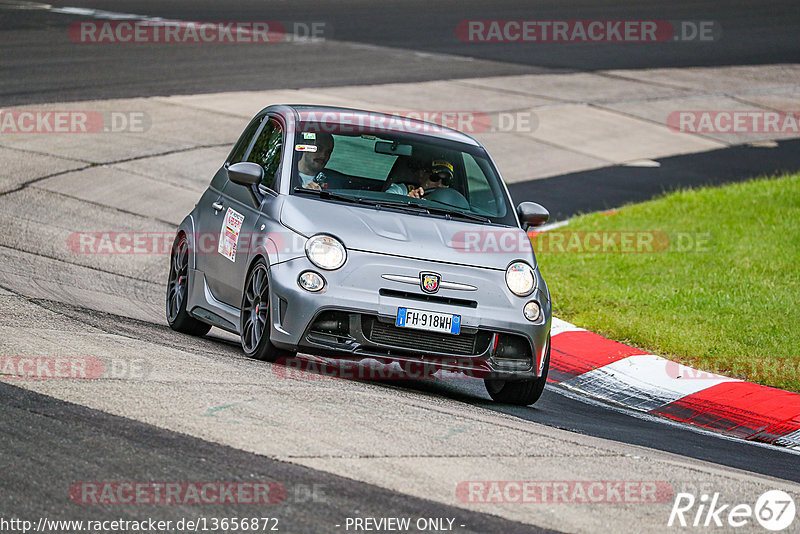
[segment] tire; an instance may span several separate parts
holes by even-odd
[[[176,238],[172,247],[170,262],[170,271],[167,285],[166,306],[166,315],[169,326],[174,330],[182,333],[197,336],[206,335],[212,326],[190,316],[186,309],[186,304],[188,292],[188,246],[185,234],[181,233]]]
[[[269,338],[271,319],[271,313],[268,266],[263,259],[259,258],[255,263],[248,274],[244,288],[240,318],[240,336],[243,350],[248,357],[260,360],[273,362],[280,357],[290,357],[294,354],[273,345]]]
[[[550,360],[550,337],[548,334],[547,345],[547,352],[542,376],[537,378],[517,380],[489,379],[484,379],[485,386],[490,396],[494,401],[507,404],[519,405],[526,406],[531,405],[538,401],[542,394],[546,383]]]

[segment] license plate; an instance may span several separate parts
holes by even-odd
[[[447,314],[422,310],[399,307],[396,319],[396,326],[401,327],[452,334],[457,335],[460,333],[461,315]]]

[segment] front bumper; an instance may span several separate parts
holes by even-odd
[[[490,378],[527,378],[541,376],[551,318],[551,309],[546,287],[540,277],[535,292],[527,297],[516,297],[505,287],[504,271],[392,257],[349,250],[347,265],[330,273],[316,269],[305,256],[271,266],[272,310],[271,340],[277,346],[322,356],[358,359],[373,358],[383,362],[423,362],[439,368]],[[408,307],[461,316],[461,334],[457,336],[394,327],[398,307]],[[440,274],[443,280],[475,287],[474,291],[441,288],[435,295],[424,294],[420,287],[382,278],[386,274],[413,277],[431,271]],[[326,285],[322,292],[312,293],[301,289],[297,282],[299,273],[312,269],[325,277]],[[530,323],[522,314],[523,307],[531,298],[540,301],[543,319],[538,323]]]

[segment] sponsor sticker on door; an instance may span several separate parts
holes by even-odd
[[[218,248],[218,252],[233,262],[235,262],[238,240],[244,218],[244,216],[231,208],[228,208],[221,230]]]

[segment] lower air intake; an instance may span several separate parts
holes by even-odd
[[[375,343],[410,350],[461,355],[475,355],[481,353],[476,348],[477,335],[465,333],[458,335],[443,334],[398,327],[391,324],[379,322],[371,318],[365,318],[363,327],[366,338]]]

